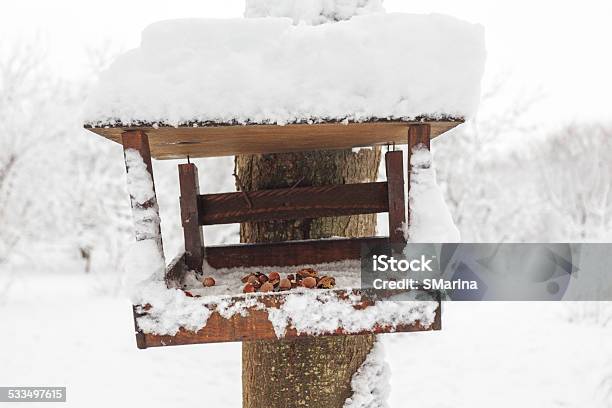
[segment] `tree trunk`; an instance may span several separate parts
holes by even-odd
[[[374,335],[315,337],[295,340],[243,342],[242,354],[243,408],[289,408],[296,407],[325,408],[340,408],[351,394],[350,382],[353,375],[362,364],[374,343]],[[237,157],[235,163],[236,182],[238,190],[249,191],[253,190],[326,185],[376,181],[381,152],[378,148],[371,150],[362,150],[356,153],[350,150],[241,156]],[[243,223],[240,229],[241,241],[249,243],[324,238],[336,236],[350,237],[375,236],[376,214],[287,221]]]

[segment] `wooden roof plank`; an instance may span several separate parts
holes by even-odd
[[[231,125],[181,126],[177,127],[163,126],[142,126],[86,127],[92,132],[119,143],[124,131],[139,129],[148,134],[152,156],[157,159],[176,159],[185,158],[229,156],[243,154],[256,154],[319,150],[344,149],[389,144],[407,144],[407,130],[411,123],[429,123],[431,127],[431,137],[434,138],[464,122],[460,119],[447,119],[414,122],[400,121],[375,121],[359,123],[336,123],[276,125]]]

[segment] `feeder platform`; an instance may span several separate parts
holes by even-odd
[[[382,182],[340,185],[295,187],[285,189],[200,195],[197,168],[193,163],[179,164],[181,218],[184,232],[185,252],[166,268],[165,281],[168,288],[181,289],[187,273],[202,274],[203,264],[215,269],[261,267],[288,268],[306,264],[323,264],[349,260],[360,261],[364,245],[407,243],[401,227],[410,222],[405,200],[405,187],[411,185],[404,180],[404,163],[410,163],[410,155],[417,146],[429,148],[431,139],[462,123],[462,119],[429,120],[423,119],[418,121],[395,121],[381,120],[362,123],[329,123],[278,125],[193,124],[179,127],[145,125],[136,127],[118,125],[86,128],[93,132],[123,144],[125,151],[134,150],[138,151],[153,182],[151,158],[170,159],[319,150],[343,149],[381,145],[408,144],[408,156],[405,161],[402,150],[388,151],[385,156],[387,180]],[[290,296],[300,295],[299,291],[282,292],[239,294],[228,294],[221,300],[227,304],[245,305],[243,311],[226,318],[215,308],[218,300],[201,306],[208,308],[211,313],[204,326],[196,331],[182,327],[174,335],[147,333],[139,324],[139,320],[146,318],[154,311],[149,303],[133,306],[137,344],[139,348],[186,344],[233,341],[272,340],[279,338],[270,317],[272,310],[281,308]],[[389,236],[220,246],[204,246],[202,230],[205,225],[312,218],[377,213],[389,213]],[[343,327],[320,331],[314,335],[330,335],[441,330],[440,298],[435,295],[431,299],[436,302],[435,313],[426,321],[414,320],[392,324],[382,321],[365,331],[348,330]],[[388,294],[367,290],[339,288],[313,291],[327,294],[321,299],[350,302],[356,313],[384,301]],[[153,190],[153,197],[145,203],[136,202],[136,194],[130,194],[135,217],[143,209],[157,211],[157,217],[148,217],[143,221],[155,223],[146,235],[136,235],[137,240],[154,239],[163,257],[163,252],[156,197]],[[293,338],[311,334],[301,333],[289,323],[282,338]],[[126,152],[126,165],[130,173]],[[408,178],[412,169],[408,166]]]

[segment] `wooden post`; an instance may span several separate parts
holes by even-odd
[[[429,151],[430,147],[431,125],[426,123],[420,124],[410,124],[408,132],[408,136],[409,156],[414,147],[420,145],[424,145]]]
[[[200,226],[198,215],[198,206],[199,184],[197,167],[191,163],[179,165],[180,197],[181,217],[184,234],[185,252],[185,261],[187,268],[201,274],[204,255],[202,230]]]
[[[408,149],[407,160],[408,182],[408,194],[409,198],[412,168],[411,161],[412,154],[415,148],[423,147],[430,151],[430,144],[431,128],[430,124],[423,123],[421,124],[410,124],[408,132]],[[411,214],[410,207],[410,199],[408,200],[407,219],[408,226],[410,223],[410,218]]]
[[[127,131],[122,134],[122,142],[124,150],[124,156],[129,180],[130,164],[128,158],[129,150],[134,150],[138,152],[144,163],[147,171],[150,176],[153,189],[153,196],[148,201],[141,203],[136,199],[134,191],[129,191],[130,195],[132,209],[136,224],[136,241],[155,239],[162,259],[164,259],[159,213],[155,192],[155,188],[149,144],[147,135],[143,131],[137,130],[132,131]],[[147,215],[146,219],[140,219],[143,215],[143,210],[148,210],[152,208],[154,216]],[[141,231],[138,227],[138,223],[147,223],[146,232]],[[128,183],[128,190],[134,187]]]
[[[404,193],[403,155],[403,153],[400,149],[399,151],[391,151],[386,153],[385,158],[388,192],[388,204],[389,240],[391,244],[401,244],[406,242],[403,230],[403,225],[406,221],[406,209]]]

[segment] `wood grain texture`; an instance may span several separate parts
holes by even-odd
[[[277,293],[270,295],[259,295],[260,302],[267,307],[263,308],[256,306],[248,309],[248,313],[244,315],[236,314],[227,320],[215,311],[210,316],[205,327],[196,332],[190,331],[183,328],[174,336],[149,334],[143,333],[136,327],[139,348],[208,343],[244,341],[261,340],[278,340],[273,327],[268,318],[268,309],[279,308],[283,303],[288,293]],[[341,328],[319,334],[323,336],[352,335],[378,333],[407,332],[440,330],[439,323],[440,306],[438,306],[434,323],[429,326],[424,326],[420,321],[410,324],[405,324],[394,327],[382,324],[376,324],[372,330],[360,332],[350,333]],[[352,290],[349,294],[361,296],[361,301],[354,306],[357,309],[363,309],[373,305],[387,295],[366,290]],[[310,335],[299,333],[291,326],[286,332],[284,339],[291,339],[309,337]],[[338,297],[346,299],[349,295],[348,291],[340,290],[334,290]],[[232,298],[231,303],[245,300],[243,296]],[[147,313],[136,313],[137,317]],[[141,309],[137,305],[134,309]]]
[[[200,226],[198,206],[199,186],[197,167],[192,163],[178,165],[180,190],[180,198],[181,218],[184,235],[185,255],[185,262],[187,267],[198,272],[202,272],[202,264],[204,255],[203,238],[202,230]]]
[[[410,153],[415,147],[421,145],[425,146],[429,151],[433,130],[431,124],[425,123],[421,123],[410,126],[408,132],[408,145]]]
[[[411,164],[411,160],[412,154],[415,149],[422,148],[431,149],[431,144],[430,137],[432,130],[430,124],[420,124],[409,127],[407,146],[408,145],[407,163],[408,169],[408,195],[410,198],[410,189],[411,175],[414,170]],[[411,210],[410,206],[411,200],[408,200],[407,219],[408,225],[410,225]]]
[[[198,206],[200,225],[208,225],[260,221],[283,220],[377,213],[388,211],[387,182],[353,184],[252,191],[246,192],[200,195],[198,199]]]
[[[345,149],[388,144],[406,144],[406,129],[415,124],[428,123],[431,127],[431,138],[435,137],[463,123],[463,119],[450,119],[448,120],[432,120],[424,122],[380,121],[344,124],[340,123],[298,124],[282,126],[274,125],[219,125],[170,127],[166,126],[154,127],[145,125],[134,127],[125,126],[85,128],[112,141],[120,142],[122,134],[127,131],[138,130],[148,133],[152,156],[157,159],[167,159],[227,156],[247,154],[256,154]]]
[[[361,258],[363,245],[371,247],[384,244],[389,242],[387,237],[371,237],[369,238],[356,238],[340,239],[293,241],[273,243],[263,243],[220,246],[209,246],[206,250],[206,262],[215,269],[228,268],[262,266],[293,266],[309,264],[319,264],[351,259],[357,260]]]
[[[389,218],[388,216],[389,228],[389,240],[391,244],[401,244],[406,242],[403,230],[403,225],[406,221],[406,209],[404,191],[403,156],[403,152],[401,151],[391,151],[386,153],[385,160],[388,188]]]
[[[374,344],[376,336],[372,334],[365,335],[301,337],[276,341],[266,341],[244,342],[242,349],[243,408],[342,408],[347,398],[352,396],[351,380],[363,363]]]

